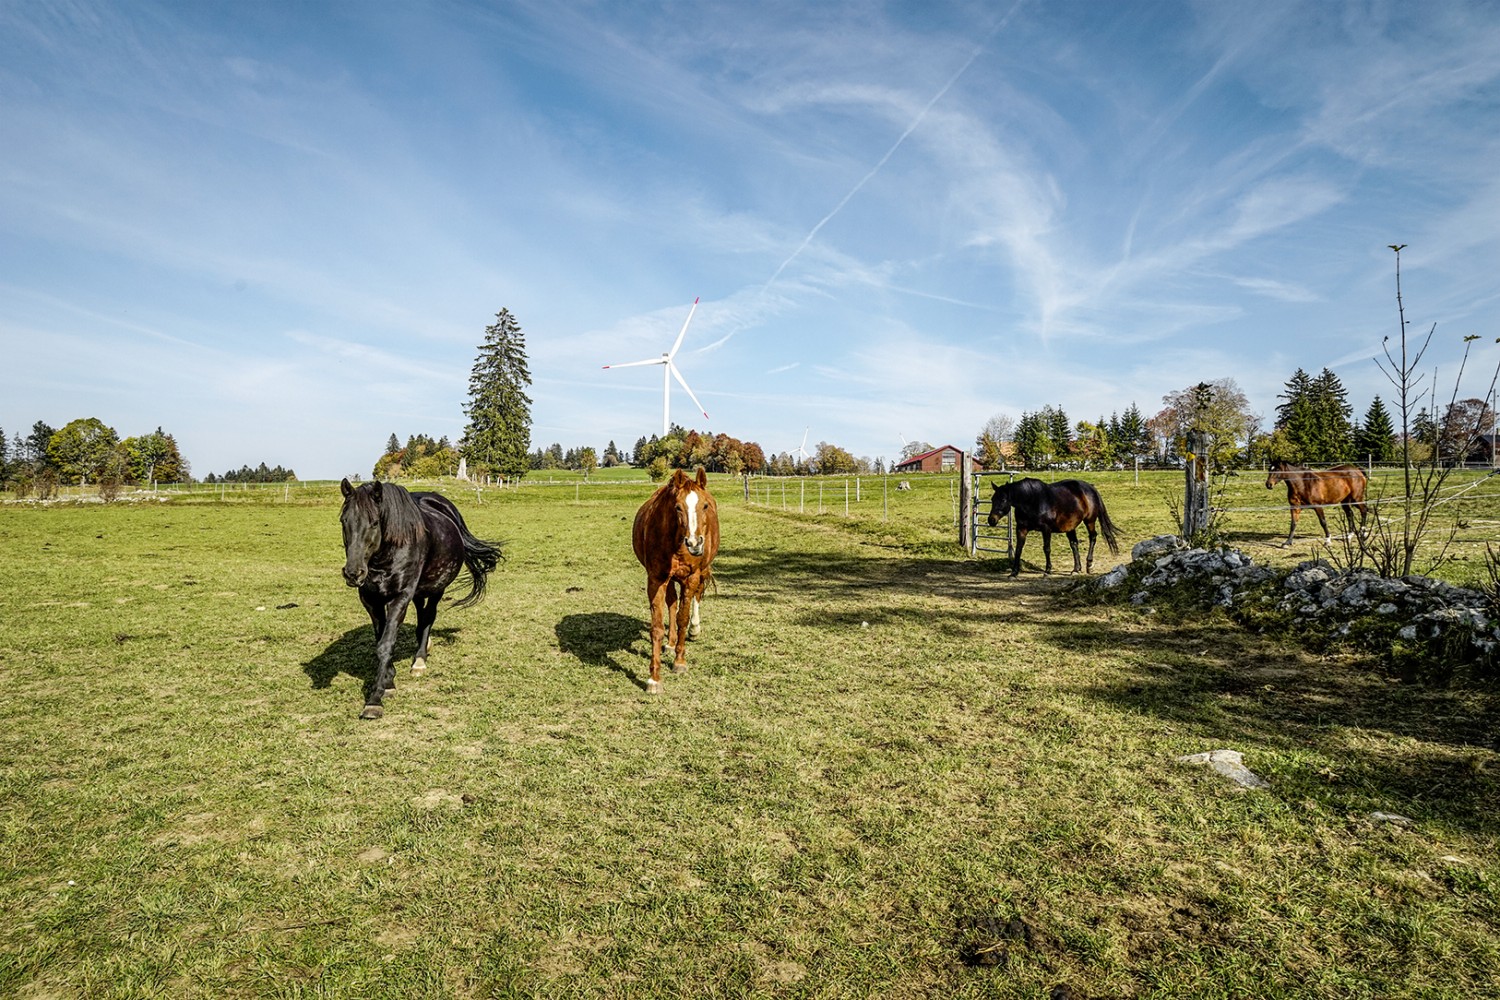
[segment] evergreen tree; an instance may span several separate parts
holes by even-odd
[[[385,454],[393,454],[400,451],[401,447],[398,436],[393,432],[389,438],[385,450]]]
[[[526,392],[531,383],[522,331],[519,324],[506,308],[496,314],[496,322],[487,328],[469,381],[469,399],[466,411],[469,418],[461,445],[464,454],[471,463],[508,478],[522,478],[529,470],[531,399]]]
[[[1350,421],[1353,410],[1347,399],[1347,392],[1336,375],[1325,367],[1311,386],[1313,422],[1306,448],[1307,461],[1323,463],[1334,463],[1348,460],[1353,454],[1353,429]]]
[[[25,457],[32,465],[34,469],[38,470],[49,465],[49,445],[53,436],[56,432],[54,428],[42,421],[36,421],[33,426],[31,434],[25,439]]]
[[[1308,453],[1309,441],[1315,436],[1314,425],[1313,380],[1300,366],[1285,384],[1286,391],[1277,397],[1286,401],[1278,405],[1274,431],[1281,433],[1272,437],[1276,443],[1272,457],[1297,462],[1313,460]]]
[[[1120,458],[1132,460],[1138,456],[1149,454],[1151,447],[1150,434],[1143,416],[1136,403],[1132,402],[1120,419],[1118,429],[1115,433],[1115,452]]]
[[[1047,406],[1043,408],[1042,414],[1047,421],[1047,432],[1053,447],[1052,455],[1059,458],[1069,455],[1072,438],[1072,426],[1062,406],[1055,407]]]
[[[1027,468],[1039,468],[1047,463],[1056,449],[1049,432],[1050,421],[1044,416],[1045,411],[1038,413],[1023,412],[1013,432],[1013,442],[1017,457]]]
[[[1391,418],[1378,394],[1372,402],[1365,416],[1357,438],[1356,457],[1362,459],[1366,458],[1378,462],[1391,462],[1396,460],[1395,432]]]

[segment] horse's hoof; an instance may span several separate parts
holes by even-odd
[[[411,667],[411,674],[414,676],[420,676],[425,670],[427,666],[425,659],[420,659],[414,661]]]
[[[687,639],[691,641],[695,641],[700,637],[701,630],[697,628],[691,628],[687,634]]]
[[[383,715],[383,708],[378,705],[366,705],[360,715],[360,718],[366,720],[380,719]]]
[[[646,693],[650,695],[660,695],[662,692],[662,684],[658,681],[648,679],[645,686]]]
[[[384,693],[384,697],[388,698],[393,696],[397,693],[395,687],[388,687]]]
[[[677,674],[681,674],[687,672],[687,662],[679,663],[674,663],[670,668],[672,673]]]

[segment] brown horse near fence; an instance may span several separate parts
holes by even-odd
[[[1325,507],[1337,505],[1342,507],[1348,527],[1353,528],[1353,509],[1358,507],[1361,525],[1368,515],[1365,500],[1367,481],[1366,473],[1355,465],[1345,464],[1325,470],[1313,470],[1281,460],[1271,461],[1265,488],[1272,489],[1279,480],[1286,485],[1290,510],[1290,530],[1283,547],[1289,547],[1293,542],[1301,507],[1310,507],[1318,518],[1326,537],[1330,535],[1324,512]]]
[[[700,467],[695,480],[679,470],[640,507],[633,525],[633,548],[638,559],[647,572],[647,596],[651,609],[650,644],[650,675],[645,688],[649,694],[661,693],[661,662],[664,637],[674,649],[673,673],[686,670],[685,642],[689,638],[697,638],[701,627],[699,602],[712,577],[711,566],[719,547],[720,535],[715,501],[708,487],[705,473]]]

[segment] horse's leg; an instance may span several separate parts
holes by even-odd
[[[664,627],[665,631],[665,647],[669,649],[675,649],[678,641],[678,605],[682,596],[683,584],[675,580],[669,580],[666,589],[666,599]]]
[[[1320,504],[1314,504],[1313,509],[1325,534],[1325,539],[1331,537],[1327,524],[1323,506]]]
[[[1283,547],[1291,547],[1297,526],[1300,511],[1300,506],[1294,499],[1290,504],[1290,528],[1288,536]]]
[[[435,622],[440,594],[416,598],[417,618],[417,648],[411,668],[412,675],[420,675],[425,671],[430,633]]]
[[[1013,564],[1010,576],[1015,578],[1019,575],[1022,559],[1022,553],[1027,535],[1027,529],[1018,527],[1016,534],[1017,541],[1013,558]]]
[[[1085,571],[1091,575],[1092,570],[1092,566],[1097,536],[1097,531],[1095,522],[1091,520],[1083,522],[1088,534],[1088,547],[1087,558],[1085,566]],[[1076,544],[1075,546],[1075,565],[1076,563]]]
[[[360,716],[364,719],[377,719],[383,715],[383,699],[388,692],[394,691],[394,669],[392,663],[398,632],[411,598],[398,594],[386,601],[384,608],[384,626],[377,640],[376,653],[376,673],[373,684],[366,697],[366,704]]]
[[[651,610],[650,641],[650,667],[646,688],[647,694],[659,694],[661,690],[661,650],[666,629],[667,603],[667,593],[670,583],[670,578],[654,579],[648,580],[647,595]]]
[[[1041,529],[1042,533],[1044,554],[1045,568],[1044,572],[1051,575],[1052,569],[1052,565],[1050,553],[1051,531],[1044,527]]]
[[[1081,572],[1080,550],[1076,527],[1065,533],[1070,545],[1074,561],[1073,573],[1077,574]]]
[[[696,640],[700,637],[701,630],[700,597],[696,596],[691,600],[691,611],[689,627],[687,637],[690,640]]]
[[[673,632],[674,659],[672,669],[674,673],[684,672],[687,667],[685,650],[693,611],[697,598],[691,595],[697,590],[687,581],[683,581],[680,599],[676,608],[675,626]]]

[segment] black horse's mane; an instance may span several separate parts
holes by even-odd
[[[421,510],[405,487],[387,483],[370,483],[359,486],[346,500],[346,504],[353,504],[362,515],[380,523],[383,540],[388,545],[403,545],[419,536],[423,528]]]

